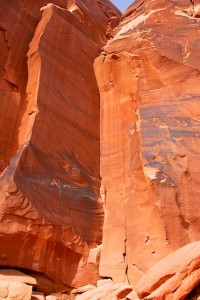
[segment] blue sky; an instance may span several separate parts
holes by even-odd
[[[114,6],[118,7],[123,13],[127,7],[135,1],[133,0],[112,0],[112,2],[116,5]]]

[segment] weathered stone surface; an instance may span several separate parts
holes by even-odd
[[[64,300],[73,299],[75,298],[70,298],[69,295],[60,293],[56,293],[58,294],[54,294],[47,296],[46,295],[46,300]]]
[[[57,297],[53,295],[48,295],[50,296],[46,296],[46,300],[58,300],[58,298]]]
[[[1,282],[3,280],[9,281],[20,282],[34,286],[38,285],[36,279],[21,272],[16,270],[10,269],[0,269],[0,278]]]
[[[45,297],[43,293],[33,292],[32,291],[32,295],[31,300],[45,300]]]
[[[3,280],[1,281],[0,279],[0,299],[13,300],[30,300],[31,298],[32,291],[32,287],[25,284],[21,282],[16,282]]]
[[[51,4],[44,0],[35,1],[25,0],[13,0],[9,1],[0,1],[1,8],[0,15],[2,29],[0,35],[2,48],[0,82],[1,91],[0,116],[0,157],[1,163],[0,172],[0,265],[33,270],[45,278],[50,278],[49,293],[54,291],[58,285],[78,286],[95,282],[99,278],[97,270],[99,251],[92,251],[98,248],[102,238],[103,208],[99,194],[100,178],[99,111],[99,94],[93,68],[93,61],[99,55],[101,47],[106,41],[106,32],[110,17],[119,16],[119,13],[109,1],[80,1],[72,1],[56,0]],[[91,252],[95,254],[92,262],[87,262]]]
[[[86,292],[82,294],[77,296],[75,299],[78,300],[106,300],[123,299],[133,290],[131,286],[127,285],[128,284],[120,283],[116,284],[108,283],[109,284],[104,284],[92,290]]]
[[[140,299],[135,291],[133,291],[127,295],[124,299],[125,300],[140,300]]]
[[[58,298],[57,297],[53,295],[50,295],[46,297],[46,300],[58,300]]]
[[[103,300],[120,299],[124,299],[133,289],[130,285],[125,284],[115,290],[113,292],[106,296],[101,299]]]
[[[146,272],[142,277],[138,283],[136,289],[138,296],[144,299],[152,299],[160,300],[164,299],[177,300],[184,299],[188,295],[191,290],[193,290],[200,280],[200,242],[196,242],[187,245],[180,249],[170,254],[155,265]]]
[[[52,4],[44,0],[0,0],[0,92],[1,96],[0,107],[0,266],[25,270],[37,279],[37,290],[61,300],[68,298],[67,292],[79,300],[95,300],[138,299],[132,289],[139,281],[141,285],[138,289],[140,296],[147,299],[183,299],[199,282],[199,269],[198,244],[192,242],[200,240],[199,222],[200,170],[199,154],[200,144],[200,109],[198,104],[200,95],[200,55],[198,50],[200,26],[200,2],[189,0],[136,0],[119,21],[119,13],[108,0],[55,0]],[[2,297],[8,297],[9,289],[4,283],[1,290]],[[186,255],[174,262],[174,255]],[[110,278],[102,285],[98,278]],[[158,272],[158,266],[164,267]],[[95,78],[94,67],[98,84]]]
[[[199,157],[200,141],[200,109],[199,105],[200,89],[199,80],[200,76],[199,51],[198,52],[200,23],[196,15],[198,2],[189,1],[157,0],[159,1],[137,0],[125,13],[120,24],[114,31],[114,38],[110,40],[104,48],[101,55],[95,62],[96,75],[101,96],[101,175],[102,179],[101,188],[101,196],[104,201],[105,217],[103,235],[103,242],[100,263],[100,275],[113,278],[114,282],[126,281],[127,276],[130,283],[134,286],[143,274],[153,265],[171,252],[189,243],[200,239],[199,223],[200,195]]]
[[[86,292],[92,290],[96,288],[94,285],[89,284],[84,286],[83,286],[73,290],[72,291],[71,293],[74,294],[78,294]]]
[[[97,287],[99,287],[106,284],[113,284],[113,283],[112,279],[100,279],[102,280],[98,280],[97,283]]]

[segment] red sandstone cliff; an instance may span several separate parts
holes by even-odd
[[[0,267],[15,268],[31,274],[37,279],[38,288],[46,293],[79,287],[89,283],[94,285],[99,278],[112,278],[113,281],[97,282],[97,288],[89,286],[73,292],[72,299],[138,299],[135,293],[130,291],[135,288],[140,299],[184,299],[199,282],[200,269],[199,220],[199,134],[200,112],[198,101],[200,93],[199,83],[200,69],[199,62],[200,2],[187,0],[137,0],[124,14],[118,27],[120,13],[108,0],[55,0],[52,4],[47,1],[14,0],[8,1],[0,0],[0,42],[1,46],[0,75]]]
[[[1,217],[0,228],[0,265],[26,269],[42,274],[57,284],[72,286],[78,286],[91,282],[95,283],[98,278],[97,268],[99,251],[98,247],[102,241],[103,207],[99,194],[100,186],[100,167],[99,118],[100,112],[99,95],[93,67],[93,63],[107,39],[106,35],[110,18],[116,19],[120,14],[109,1],[54,1],[53,5],[45,1],[12,1],[0,1],[1,51],[1,60],[0,145],[0,213]]]
[[[115,31],[113,39],[104,47],[101,56],[95,61],[95,68],[101,99],[101,119],[100,123],[101,131],[101,175],[102,179],[101,188],[105,204],[105,219],[103,233],[103,243],[100,262],[100,275],[112,277],[116,282],[127,280],[134,286],[145,271],[169,253],[189,243],[200,239],[199,201],[200,191],[199,172],[200,168],[199,161],[200,110],[198,101],[200,93],[199,82],[200,71],[198,46],[200,25],[198,16],[200,7],[197,2],[164,0],[155,1],[143,0],[138,0],[126,11],[119,26]]]

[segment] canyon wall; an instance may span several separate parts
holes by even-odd
[[[199,177],[200,115],[199,103],[200,89],[199,84],[200,76],[199,53],[197,49],[200,41],[198,33],[200,29],[199,16],[200,5],[191,1],[180,1],[164,0],[154,1],[143,0],[135,2],[125,13],[119,26],[114,30],[114,38],[104,47],[101,55],[95,62],[95,67],[101,98],[101,163],[101,175],[102,179],[101,188],[105,204],[105,220],[103,234],[103,243],[100,264],[100,275],[112,277],[116,282],[127,280],[134,286],[142,275],[154,264],[169,253],[189,243],[200,239],[199,221]]]
[[[102,238],[102,227],[104,214],[100,194],[100,139],[99,120],[100,112],[99,93],[93,67],[94,60],[107,40],[108,28],[112,19],[117,20],[119,16],[117,9],[108,1],[54,1],[53,5],[45,1],[12,1],[0,1],[1,11],[1,42],[2,46],[1,67],[0,139],[0,159],[1,163],[0,184],[0,208],[1,214],[0,230],[1,234],[0,249],[0,265],[29,270],[36,272],[37,276],[54,281],[54,285],[79,286],[89,282],[95,282],[98,278],[98,264],[99,248]]]
[[[136,0],[120,18],[120,12],[107,0],[55,0],[52,4],[44,0],[0,0],[0,42],[1,46],[0,75],[0,268],[12,268],[30,275],[37,279],[38,289],[47,294],[55,291],[68,290],[97,282],[97,290],[90,286],[75,290],[74,295],[78,294],[77,299],[83,300],[139,299],[184,299],[199,283],[200,258],[198,241],[200,237],[199,225],[200,167],[199,163],[200,109],[198,103],[200,95],[200,60],[198,48],[200,41],[200,1],[185,0]],[[100,278],[108,281],[107,288],[101,286]],[[139,296],[134,293],[126,297],[134,286]]]

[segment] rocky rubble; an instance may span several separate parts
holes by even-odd
[[[72,290],[70,296],[65,293],[55,293],[50,295],[46,295],[42,293],[33,291],[37,288],[37,282],[34,278],[23,273],[22,272],[10,269],[4,269],[0,271],[0,299],[15,300],[65,300],[69,299],[84,300],[96,300],[100,299],[105,300],[124,299],[131,299],[135,300],[139,299],[133,291],[133,289],[131,286],[124,283],[114,284],[111,279],[107,280],[101,280],[97,281],[97,286],[88,285]]]
[[[125,283],[118,283],[114,284],[111,279],[106,280],[105,278],[105,280],[101,280],[97,281],[97,286],[86,286],[72,291],[72,295],[74,295],[74,299],[79,300],[105,300],[126,299],[130,299],[135,300],[139,299],[135,293],[133,292],[133,288],[129,285]]]
[[[37,284],[36,279],[23,273],[22,272],[11,269],[3,269],[1,270],[0,271],[0,299],[15,300],[30,300],[32,296],[32,288],[36,286]]]

